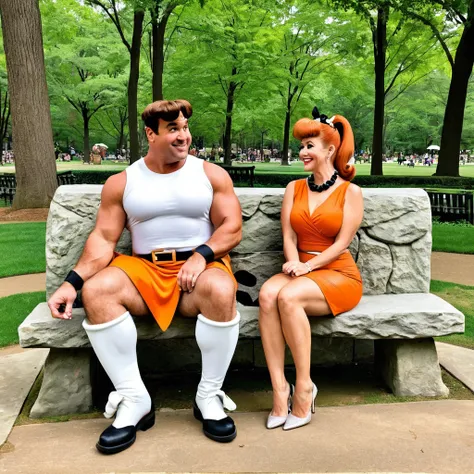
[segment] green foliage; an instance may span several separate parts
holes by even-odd
[[[409,187],[417,187],[429,189],[435,187],[440,188],[455,188],[469,190],[474,189],[474,178],[460,177],[417,176],[382,176],[356,175],[353,182],[361,187],[396,187],[400,188]],[[307,174],[277,173],[275,172],[271,174],[264,174],[256,173],[255,178],[255,186],[262,187],[285,187],[290,181],[304,178]]]
[[[118,109],[126,105],[126,97],[128,57],[124,52],[123,45],[118,42],[114,28],[99,12],[74,0],[43,0],[42,5],[45,55],[55,137],[55,141],[63,140],[74,141],[78,151],[82,149],[82,140],[84,136],[84,116],[89,120],[97,111],[104,109],[109,117],[118,113]],[[110,134],[114,139],[118,133],[112,134],[113,125],[108,124],[104,113],[99,126],[100,130],[106,129],[106,136],[99,132],[93,139],[108,144],[115,149],[117,139],[110,141]],[[71,127],[74,132],[71,139]]]
[[[74,173],[77,179],[76,184],[104,184],[107,179],[111,176],[120,172],[116,170],[97,170],[75,170]]]
[[[441,5],[435,2],[399,0],[340,0],[345,9],[337,10],[321,1],[299,0],[291,1],[207,0],[202,8],[200,1],[178,0],[170,17],[165,36],[164,92],[166,98],[186,98],[193,104],[194,114],[189,124],[196,141],[205,146],[222,145],[229,87],[232,82],[237,85],[234,99],[232,142],[243,148],[259,147],[282,149],[285,114],[290,98],[291,124],[303,116],[309,116],[314,105],[330,116],[337,113],[346,116],[353,126],[357,150],[371,151],[374,97],[373,89],[374,67],[371,24],[374,20],[377,6],[390,5],[387,45],[386,89],[398,73],[386,96],[386,129],[384,138],[386,153],[423,153],[428,143],[439,144],[451,68],[447,56],[436,39],[432,24],[453,56],[459,41],[462,25],[453,21],[456,10],[466,14],[467,0],[449,0]],[[117,147],[121,136],[127,137],[126,109],[129,54],[111,20],[101,8],[89,6],[94,1],[64,0],[40,0],[43,24],[44,46],[55,141],[64,149],[71,144],[81,151],[84,131],[80,108],[92,116],[89,126],[91,143],[105,142],[112,152]],[[126,0],[116,3],[125,37],[130,43],[134,7],[139,4],[146,12],[142,45],[138,106],[140,112],[151,100],[150,5],[157,0]],[[462,148],[474,150],[474,99],[471,81],[465,115]],[[0,91],[5,81],[4,56],[0,48]],[[146,149],[146,139],[141,131],[140,144]],[[296,153],[297,143],[290,137],[290,146]],[[169,4],[167,0],[160,2],[161,12]],[[422,16],[431,23],[425,24],[415,16]]]

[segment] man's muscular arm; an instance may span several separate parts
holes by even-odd
[[[226,171],[218,166],[204,161],[204,169],[208,177],[213,188],[213,201],[210,212],[210,218],[215,230],[209,240],[205,243],[213,250],[216,259],[225,255],[240,243],[242,236],[242,216],[240,204],[234,190],[232,180]],[[191,291],[199,274],[206,268],[206,261],[202,255],[195,253],[183,266],[178,275],[178,283],[184,291]]]
[[[107,266],[112,259],[114,250],[125,225],[126,216],[122,203],[123,192],[126,184],[126,173],[122,172],[109,178],[104,185],[101,196],[101,203],[98,211],[95,228],[87,239],[84,250],[74,269],[81,277],[85,281]],[[49,299],[48,305],[54,318],[70,319],[72,314],[72,305],[77,295],[76,291],[70,283],[64,282]],[[58,308],[62,305],[66,305],[64,313],[60,313]]]
[[[206,244],[211,247],[214,252],[216,258],[226,255],[231,250],[239,244],[242,238],[242,213],[239,201],[235,193],[232,180],[226,171],[218,166],[210,163],[204,162],[204,168],[213,188],[214,192],[213,201],[210,212],[210,217],[215,229],[214,233]]]

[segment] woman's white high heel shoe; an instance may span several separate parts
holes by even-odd
[[[286,420],[287,420],[288,414],[284,416],[274,416],[270,413],[268,416],[266,425],[267,429],[273,429],[281,426],[285,424]],[[294,391],[294,386],[291,384],[289,384],[288,410],[289,414],[291,410],[291,401]]]
[[[312,401],[311,408],[308,413],[304,418],[300,418],[295,416],[290,412],[285,422],[282,430],[290,430],[298,428],[307,424],[311,421],[311,417],[315,410],[315,399],[317,395],[318,390],[315,384],[313,382],[312,393]]]

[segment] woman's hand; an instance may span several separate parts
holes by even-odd
[[[296,277],[307,274],[312,270],[308,262],[304,263],[299,261],[288,261],[283,265],[282,269],[283,273],[291,276]]]

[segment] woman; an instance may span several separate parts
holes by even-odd
[[[260,312],[259,321],[262,340],[273,389],[273,409],[267,420],[267,428],[271,429],[283,425],[284,430],[294,429],[310,422],[317,390],[310,377],[311,332],[307,316],[337,315],[356,306],[362,295],[362,281],[358,270],[348,248],[361,223],[363,215],[363,200],[360,188],[349,181],[355,176],[355,167],[347,163],[354,153],[354,142],[352,130],[349,123],[344,117],[337,115],[330,120],[319,112],[315,106],[312,119],[301,119],[294,126],[293,134],[301,143],[299,158],[303,161],[305,171],[312,173],[308,178],[290,182],[286,189],[282,205],[281,216],[285,261],[281,273],[272,277],[262,286],[259,298]],[[284,360],[285,342],[289,346],[295,363],[296,379],[294,394],[284,375]]]

